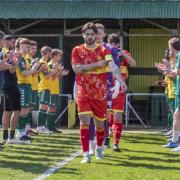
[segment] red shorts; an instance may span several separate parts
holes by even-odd
[[[93,116],[97,120],[103,121],[107,119],[106,117],[107,115],[107,102],[106,98],[105,100],[97,100],[85,98],[83,99],[78,99],[77,106],[78,104],[78,115],[85,114],[89,114]]]
[[[112,99],[112,111],[115,112],[124,112],[125,101],[126,95],[127,94],[122,93],[124,94],[120,93],[116,99]]]

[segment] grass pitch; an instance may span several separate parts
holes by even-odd
[[[121,152],[112,152],[111,148],[106,150],[104,160],[95,160],[95,156],[92,156],[92,164],[80,164],[82,157],[78,157],[68,164],[64,166],[61,170],[56,172],[46,179],[51,180],[97,180],[147,180],[180,180],[180,153],[174,153],[169,150],[162,147],[162,145],[166,143],[165,137],[157,133],[143,133],[138,132],[134,133],[124,131],[121,143]],[[0,151],[0,180],[32,180],[36,178],[49,168],[67,157],[72,153],[80,149],[79,140],[79,134],[70,132],[62,134],[43,135],[35,137],[33,143],[29,145],[6,145],[4,149]]]

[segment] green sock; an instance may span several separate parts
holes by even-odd
[[[51,116],[52,116],[52,124],[53,128],[55,128],[55,124],[56,116],[56,112],[53,112]]]
[[[173,125],[173,114],[175,110],[175,101],[172,97],[172,99],[169,99],[168,104],[169,111],[168,114],[168,126],[170,129]]]
[[[33,125],[32,124],[32,112],[31,110],[28,114],[28,120],[27,124]]]
[[[18,124],[18,128],[19,132],[21,132],[25,131],[25,127],[28,120],[28,116],[27,116],[23,115],[25,116],[20,116],[19,119]]]
[[[47,126],[50,131],[52,129],[55,128],[55,121],[54,123],[55,119],[55,112],[49,112],[48,114],[47,112],[46,118]]]
[[[40,109],[38,113],[37,121],[37,125],[38,127],[43,126],[45,126],[46,118],[46,111],[45,111],[41,109]]]
[[[173,115],[170,111],[168,114],[168,127],[171,128],[172,126],[173,119]]]

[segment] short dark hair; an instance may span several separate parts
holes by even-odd
[[[103,24],[97,23],[94,25],[98,28],[96,29],[103,29],[101,30],[105,31],[105,28]]]
[[[94,23],[90,22],[87,23],[82,27],[81,32],[84,33],[89,29],[92,29],[94,32],[95,33],[99,32],[97,30],[97,29],[96,25]]]
[[[51,54],[52,58],[53,57],[59,54],[63,54],[63,51],[62,51],[58,49],[52,49]]]
[[[5,35],[6,34],[2,31],[0,31],[0,39],[4,39]]]
[[[25,38],[21,38],[19,44],[21,45],[22,44],[31,45],[31,43],[29,39]]]
[[[119,35],[115,33],[111,34],[108,36],[108,41],[109,43],[113,43],[113,42],[117,44],[121,43],[120,42]]]
[[[174,42],[173,41],[172,46],[175,50],[180,51],[180,40],[178,40]]]
[[[49,51],[50,53],[52,49],[48,46],[45,46],[41,48],[41,54],[44,55],[46,55]]]
[[[6,35],[5,38],[5,40],[9,41],[10,40],[16,39],[15,36],[11,35]]]
[[[15,48],[18,49],[20,48],[20,41],[22,38],[20,36],[18,39],[17,37],[15,44]]]
[[[35,41],[31,41],[31,46],[38,46],[38,43]]]

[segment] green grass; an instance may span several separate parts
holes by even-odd
[[[124,132],[121,144],[122,152],[114,152],[110,149],[107,150],[103,160],[95,160],[94,155],[92,158],[92,163],[83,165],[79,163],[83,157],[78,157],[68,164],[64,166],[61,170],[56,172],[51,176],[46,179],[49,180],[120,180],[176,180],[180,180],[180,153],[173,153],[161,146],[166,143],[165,137],[159,134],[141,133],[130,133]],[[72,153],[77,151],[80,148],[79,143],[79,135],[75,132],[74,134],[46,135],[34,137],[33,144],[27,145],[6,145],[4,149],[0,153],[0,180],[32,180],[36,178],[46,170],[67,157]]]
[[[92,163],[83,165],[80,162],[82,157],[78,157],[73,161],[54,174],[47,179],[49,180],[60,180],[58,179],[68,180],[70,179],[77,180],[124,180],[180,180],[180,153],[174,153],[166,149],[161,146],[166,142],[164,137],[160,135],[154,134],[140,134],[124,133],[123,138],[121,145],[122,149],[121,152],[114,152],[110,149],[107,150],[105,156],[103,160],[96,160],[92,156]]]
[[[41,174],[46,170],[54,165],[58,162],[69,156],[72,153],[79,149],[79,134],[53,134],[51,135],[43,135],[34,137],[33,144],[17,145],[6,145],[0,152],[0,180],[33,180]]]

